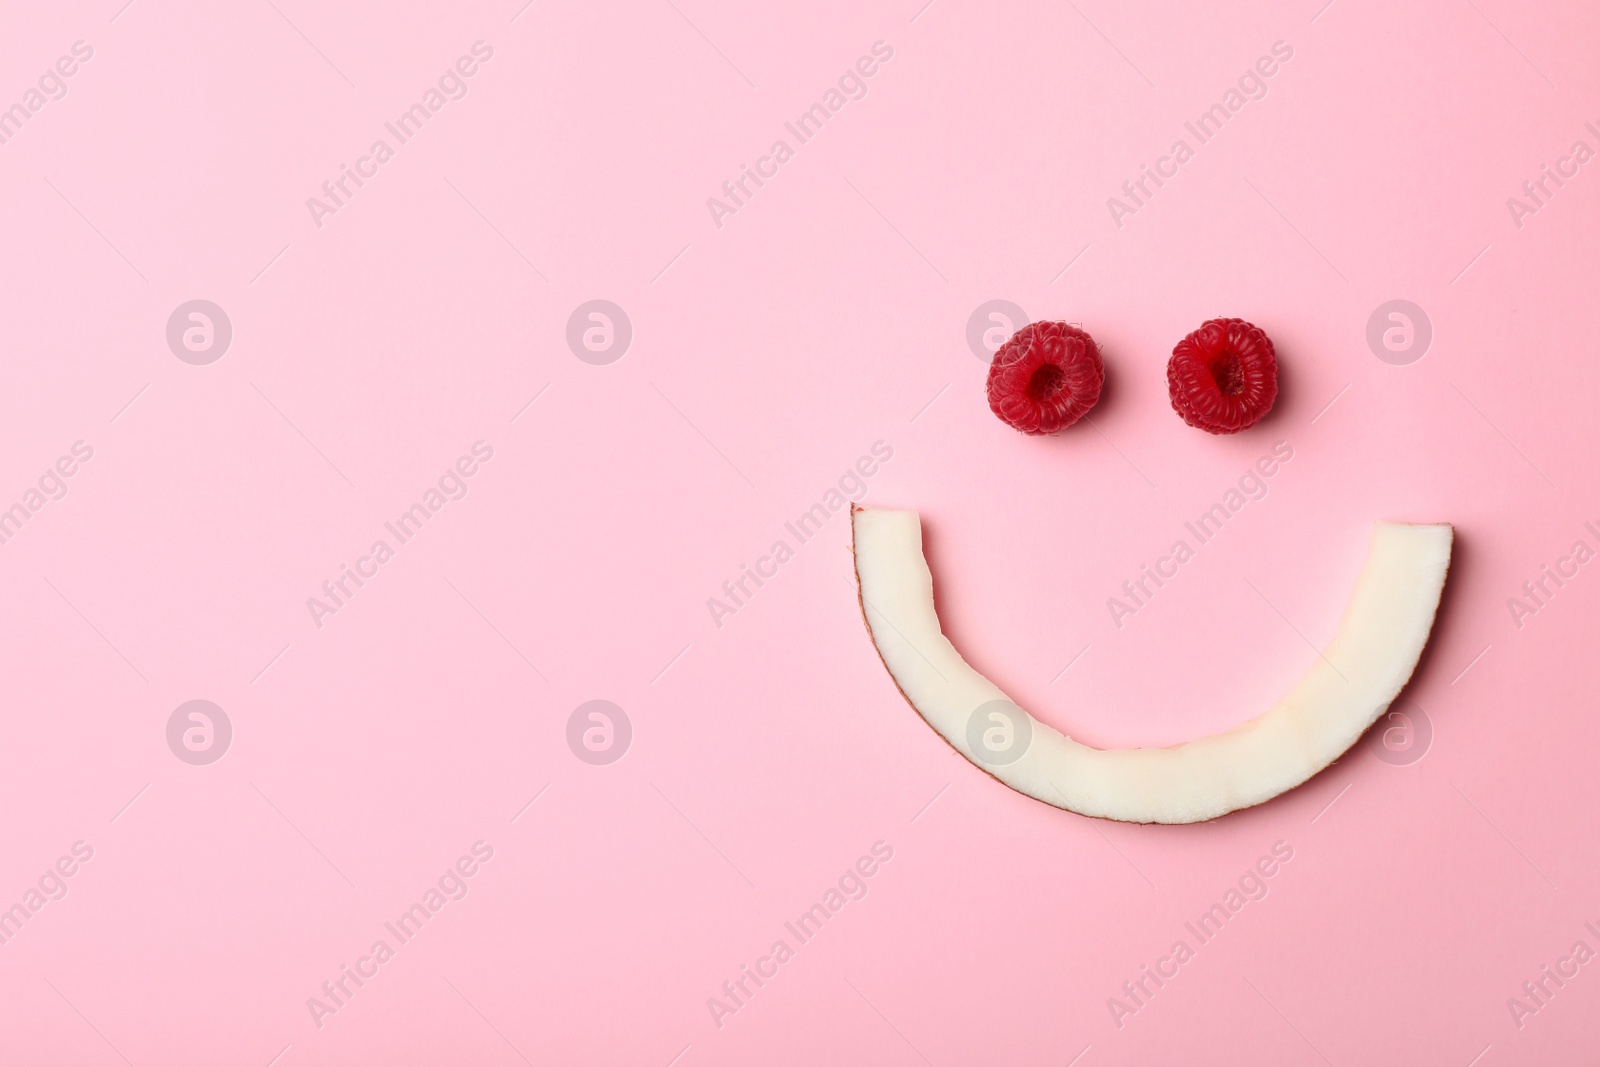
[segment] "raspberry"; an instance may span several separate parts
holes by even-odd
[[[1253,425],[1271,409],[1277,394],[1277,365],[1273,343],[1260,328],[1239,318],[1208,320],[1178,343],[1168,364],[1169,395],[1173,408],[1187,424],[1214,434],[1235,434]]]
[[[1024,433],[1032,435],[1052,434],[1073,424],[1098,402],[1104,380],[1104,366],[1095,340],[1081,328],[1062,322],[1034,322],[1022,328],[997,350],[990,366],[987,382],[987,395],[991,409],[1003,422]]]

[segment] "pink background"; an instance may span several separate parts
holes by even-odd
[[[16,102],[79,39],[94,55],[1,149],[0,507],[11,505],[80,439],[95,453],[0,551],[5,732],[0,907],[20,900],[78,840],[94,855],[0,950],[0,1060],[33,1064],[1147,1064],[1546,1064],[1596,1056],[1600,965],[1585,965],[1540,1012],[1515,1020],[1506,1002],[1600,923],[1592,667],[1600,570],[1590,564],[1518,628],[1506,603],[1600,519],[1594,432],[1598,164],[1590,163],[1520,228],[1505,202],[1600,122],[1600,18],[1580,2],[1109,3],[827,2],[789,9],[689,0],[593,5],[551,0],[331,8],[298,0],[11,5],[0,20],[0,106]],[[1455,522],[1459,547],[1441,622],[1409,696],[1433,725],[1424,758],[1392,766],[1364,746],[1295,793],[1207,825],[1162,828],[1096,823],[1014,795],[955,756],[900,700],[861,629],[841,514],[803,546],[783,529],[879,440],[894,454],[868,481],[868,502],[922,510],[945,621],[958,646],[1027,708],[1091,744],[1171,743],[1241,722],[1284,690],[1333,631],[1375,518]],[[988,414],[967,319],[995,298],[1084,324],[1103,344],[1111,380],[1092,427],[1026,440]],[[1191,431],[1168,408],[1163,364],[1177,338],[1217,314],[1256,321],[1279,345],[1283,392],[1269,420],[1229,440]],[[1141,612],[1116,629],[1104,603],[1279,440],[1295,457]],[[315,626],[305,603],[481,439],[494,459],[336,615]],[[1119,1028],[1107,1004],[1279,840],[1295,850],[1269,887]],[[1136,214],[1115,225],[1105,203],[1280,40],[1294,58]],[[479,39],[494,50],[466,87],[319,229],[305,205]],[[894,51],[853,99],[720,229],[705,204],[879,40]],[[480,839],[494,858],[321,1027],[306,1005]],[[736,1014],[714,1021],[708,1004],[879,840],[894,858]],[[223,307],[235,334],[223,359],[199,367],[176,359],[163,333],[174,307],[200,297]],[[1364,340],[1371,311],[1397,297],[1425,308],[1435,339],[1419,362],[1390,366]],[[167,718],[193,698],[222,706],[235,733],[221,761],[192,767],[167,748]],[[586,765],[565,742],[572,709],[601,697],[625,709],[634,737],[620,762]],[[565,342],[569,314],[596,297],[626,309],[634,340],[619,362],[588,365]],[[720,628],[705,603],[783,537],[796,555]]]

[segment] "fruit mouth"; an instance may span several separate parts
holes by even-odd
[[[1044,363],[1037,368],[1031,376],[1026,389],[1026,395],[1035,402],[1041,402],[1051,399],[1065,388],[1066,373],[1059,365],[1052,363]]]
[[[1029,714],[969,664],[948,638],[938,610],[917,512],[852,506],[852,543],[859,605],[873,645],[899,692],[923,719],[964,758],[1011,789],[1051,805],[1089,816],[1141,823],[1198,823],[1264,802],[1298,786],[1334,763],[1390,708],[1415,671],[1432,634],[1450,566],[1455,533],[1449,524],[1374,523],[1365,562],[1334,636],[1290,691],[1270,708],[1227,731],[1169,747],[1102,750],[1083,745]]]
[[[1224,352],[1210,367],[1211,374],[1222,396],[1229,397],[1240,395],[1245,389],[1244,373],[1239,355],[1230,350]]]

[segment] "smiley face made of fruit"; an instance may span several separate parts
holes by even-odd
[[[1166,748],[1096,749],[1076,742],[1017,706],[1000,688],[969,665],[942,632],[916,511],[852,507],[853,548],[861,609],[874,646],[904,699],[960,754],[1008,787],[1048,804],[1088,816],[1139,823],[1197,823],[1266,801],[1309,780],[1348,750],[1385,711],[1410,679],[1431,633],[1450,563],[1454,528],[1447,524],[1375,523],[1366,560],[1335,636],[1289,692],[1269,709],[1228,731]],[[995,353],[988,380],[988,402],[998,417],[1026,434],[1052,434],[1080,419],[1098,399],[1105,373],[1098,347],[1085,331],[1066,323],[1043,322],[1027,325]],[[1267,414],[1277,394],[1273,344],[1260,329],[1237,318],[1209,321],[1177,345],[1168,367],[1171,404],[1187,423],[1213,433],[1239,433]]]

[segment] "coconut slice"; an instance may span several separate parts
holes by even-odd
[[[908,703],[962,755],[1009,787],[1038,800],[1088,816],[1142,823],[1192,823],[1264,802],[1308,780],[1349,749],[1388,707],[1409,679],[1429,637],[1448,570],[1453,538],[1452,526],[1379,522],[1374,525],[1368,556],[1336,636],[1287,695],[1268,711],[1226,732],[1167,748],[1103,750],[1081,745],[1019,708],[994,684],[967,663],[942,632],[922,544],[920,518],[915,511],[855,508],[852,513],[855,562],[864,617],[879,655]]]

